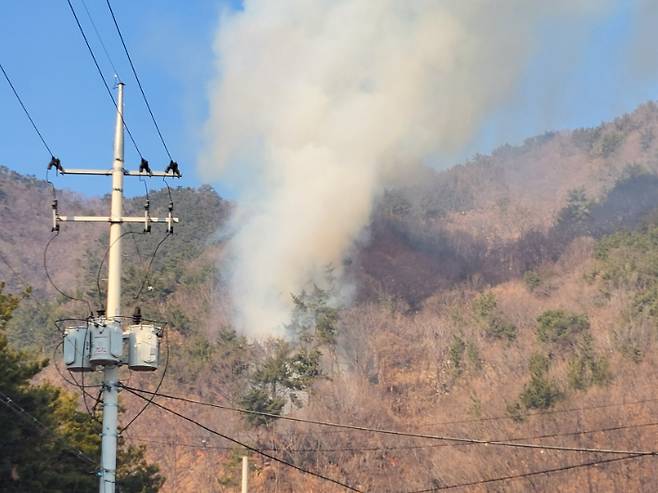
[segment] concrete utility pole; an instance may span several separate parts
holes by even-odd
[[[65,358],[67,366],[71,371],[91,371],[101,366],[103,371],[103,411],[101,457],[101,467],[99,473],[99,493],[114,493],[116,484],[116,462],[118,415],[119,366],[128,363],[131,368],[138,371],[150,371],[157,368],[157,343],[155,349],[155,357],[147,356],[145,360],[142,348],[156,337],[143,339],[144,328],[155,334],[159,329],[152,326],[143,326],[139,320],[124,333],[121,329],[121,288],[122,254],[121,246],[122,224],[127,223],[143,223],[145,233],[150,231],[151,223],[166,223],[168,233],[173,232],[173,224],[178,222],[178,218],[173,217],[173,203],[169,204],[169,215],[164,218],[151,217],[147,200],[144,217],[123,217],[123,176],[160,177],[181,178],[177,163],[172,161],[165,172],[152,172],[143,159],[139,171],[127,171],[124,167],[124,121],[123,116],[124,100],[123,96],[124,84],[120,82],[117,87],[117,109],[114,140],[113,163],[111,170],[65,169],[57,162],[55,166],[59,174],[94,175],[112,176],[111,208],[109,216],[60,216],[57,207],[57,201],[53,202],[53,231],[59,231],[59,222],[105,222],[110,224],[108,267],[107,302],[104,313],[100,310],[97,318],[85,328],[70,329],[65,338]],[[129,353],[127,360],[123,355],[125,342],[128,341]]]
[[[115,129],[112,174],[112,185],[108,264],[108,274],[106,316],[111,321],[121,321],[115,317],[121,316],[121,269],[122,265],[121,248],[121,241],[123,205],[124,134],[123,121],[123,83],[119,83],[117,89],[117,111]],[[116,456],[118,412],[118,365],[104,365],[103,372],[103,413],[100,486],[100,493],[111,493],[115,492],[116,472]]]
[[[241,493],[248,493],[248,456],[243,456],[242,459],[242,476],[241,489]]]

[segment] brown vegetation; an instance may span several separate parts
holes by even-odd
[[[658,130],[658,110],[651,102],[628,115],[596,128],[547,135],[479,157],[469,163],[385,194],[370,225],[370,242],[352,255],[349,273],[360,288],[354,305],[339,308],[335,340],[311,343],[322,353],[320,374],[292,400],[287,401],[282,412],[306,418],[441,435],[577,447],[654,450],[656,442],[656,331],[658,288],[651,225],[636,236],[605,240],[613,232],[656,224],[651,215],[658,205],[656,145],[651,135]],[[436,488],[616,458],[607,454],[531,449],[399,437],[274,420],[255,427],[236,413],[160,399],[162,403],[213,428],[303,467],[346,482],[366,492],[403,492]],[[187,253],[181,242],[164,252],[151,283],[158,288],[146,298],[143,308],[172,322],[169,332],[170,368],[161,391],[234,406],[241,401],[276,344],[247,341],[229,328],[230,309],[215,267],[224,245],[212,234],[226,216],[229,206],[207,189],[179,193],[216,213],[215,221],[193,242],[200,250]],[[147,445],[149,458],[156,461],[167,479],[162,491],[237,491],[242,449],[152,406],[124,433],[128,442]],[[467,487],[473,491],[655,491],[656,457],[644,457]],[[342,489],[251,453],[253,492],[330,492]],[[41,241],[30,240],[31,231],[46,230],[49,219],[44,211],[41,224],[24,225],[12,239],[3,236],[0,249],[26,281],[46,291],[35,261]],[[89,274],[98,260],[86,255],[101,235],[85,241],[67,235],[67,245]],[[142,401],[123,392],[124,423],[140,409]],[[42,204],[49,191],[38,181],[20,185]],[[133,387],[155,388],[155,376],[126,375]],[[23,181],[4,172],[1,190],[12,193],[6,183]],[[148,252],[153,240],[139,239]],[[53,270],[62,271],[64,265],[53,260]],[[17,274],[0,270],[9,281]],[[11,200],[2,205],[17,213]],[[209,222],[212,214],[191,221]],[[18,248],[19,240],[31,247]]]

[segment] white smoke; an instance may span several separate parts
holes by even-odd
[[[458,150],[471,139],[488,113],[514,92],[543,23],[563,17],[592,19],[605,3],[599,0],[509,0],[505,1],[387,0],[246,0],[242,11],[222,17],[216,41],[218,79],[211,89],[211,108],[201,169],[207,179],[230,178],[249,184],[234,223],[237,229],[229,244],[232,252],[231,284],[237,326],[255,337],[275,333],[289,316],[290,298],[329,264],[341,265],[341,259],[369,219],[372,203],[385,181],[410,171],[415,164]]]

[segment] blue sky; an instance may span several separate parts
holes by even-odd
[[[65,0],[27,0],[3,3],[3,28],[0,34],[0,59],[48,142],[65,167],[111,167],[114,111]],[[206,115],[206,88],[213,71],[212,43],[221,8],[236,6],[227,1],[197,0],[186,2],[171,0],[114,0],[112,4],[150,102],[173,157],[180,163],[185,185],[198,185],[199,181],[195,176],[195,162],[199,146],[199,132]],[[168,161],[142,100],[117,36],[104,0],[86,0],[86,4],[120,74],[126,83],[126,121],[143,153],[154,169],[163,169]],[[4,80],[0,78],[0,163],[20,172],[42,177],[49,158]],[[85,192],[105,193],[109,186],[108,179],[66,176],[57,178],[55,185]],[[74,0],[73,4],[107,77],[111,80],[113,71],[104,54],[80,0]],[[138,164],[137,156],[126,135],[126,163]],[[135,178],[126,182],[127,193],[140,193],[144,188]],[[157,180],[152,184],[158,188],[163,184]]]
[[[560,26],[549,26],[538,34],[538,52],[526,69],[512,101],[503,103],[493,111],[466,150],[451,159],[462,159],[477,152],[485,153],[506,142],[517,143],[530,136],[552,129],[592,126],[630,110],[648,99],[658,99],[658,72],[650,69],[641,77],[634,75],[627,58],[633,35],[634,2],[619,2],[617,6],[581,33],[578,42],[559,36]],[[3,29],[0,33],[0,61],[9,73],[49,144],[66,167],[110,167],[114,111],[71,15],[66,0],[23,0],[3,3]],[[213,41],[221,9],[237,9],[240,2],[225,0],[198,0],[187,2],[172,0],[114,0],[113,5],[132,55],[168,145],[184,174],[181,184],[195,186],[202,184],[195,170],[200,146],[200,134],[207,112],[207,88],[213,76]],[[162,169],[168,161],[146,111],[115,32],[104,0],[85,0],[126,87],[126,120],[143,152],[154,169]],[[0,163],[20,172],[42,177],[49,158],[4,81],[0,78]],[[104,194],[110,184],[104,179],[70,177],[57,177],[57,186],[94,194]],[[113,72],[101,48],[80,0],[73,1],[107,77],[111,78]],[[564,57],[573,57],[573,62],[567,72],[557,73],[553,70]],[[138,163],[137,155],[127,140],[126,145],[127,165]],[[233,197],[239,192],[213,182],[220,193]],[[129,194],[141,193],[143,189],[138,181],[126,185]]]

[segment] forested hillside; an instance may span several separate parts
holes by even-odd
[[[434,491],[463,484],[464,491],[655,491],[656,457],[640,453],[656,449],[658,288],[658,107],[650,102],[631,113],[596,128],[552,133],[501,149],[445,171],[425,170],[405,184],[383,191],[364,240],[344,261],[345,276],[328,266],[326,285],[292,293],[295,308],[286,339],[248,340],[234,330],[223,278],[224,236],[219,234],[233,207],[209,187],[171,189],[180,223],[171,239],[158,232],[129,235],[125,242],[124,311],[129,315],[138,304],[146,317],[168,321],[162,347],[168,369],[159,392],[274,414],[441,436],[440,440],[334,428],[234,412],[161,398],[156,402],[281,459],[363,491],[384,492]],[[63,298],[48,285],[43,273],[43,246],[48,239],[50,190],[44,182],[5,170],[0,173],[0,205],[9,223],[0,243],[0,276],[9,292],[18,293],[32,286],[32,294],[19,302],[5,328],[11,346],[51,360],[36,380],[65,385],[53,364],[61,362],[55,319],[86,315],[87,305]],[[242,448],[152,405],[122,433],[127,444],[146,446],[146,455],[165,479],[161,491],[237,491]],[[106,283],[99,271],[108,244],[104,230],[64,228],[51,247],[47,265],[58,287],[96,306]],[[344,491],[342,487],[251,453],[253,491]],[[77,211],[107,209],[107,198],[88,200],[60,191],[61,203]],[[155,390],[163,371],[144,376],[121,371],[130,386]],[[141,410],[144,401],[126,391],[122,393],[124,426]],[[355,284],[355,299],[337,306],[333,293],[341,281]],[[170,199],[166,189],[151,193],[152,210],[165,210]],[[134,198],[127,208],[140,215],[144,198]],[[485,445],[477,440],[506,442]]]

